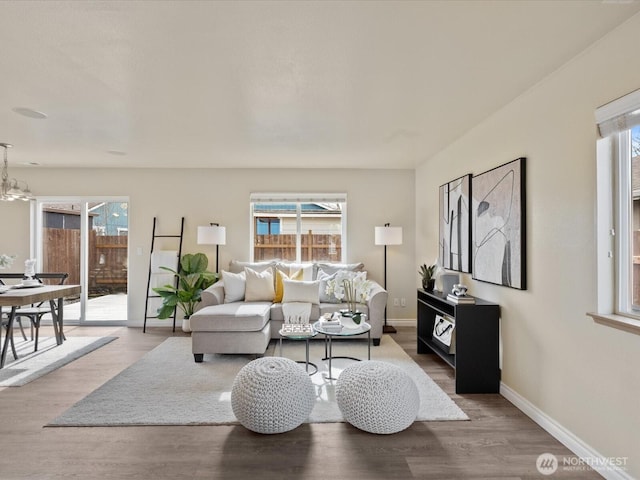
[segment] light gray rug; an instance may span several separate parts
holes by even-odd
[[[134,425],[204,425],[237,424],[230,402],[231,387],[238,371],[251,360],[254,356],[226,355],[204,355],[204,363],[195,363],[191,351],[191,338],[175,337],[168,339],[137,362],[87,396],[51,422],[48,426],[111,426]],[[380,346],[371,348],[371,359],[389,362],[399,366],[411,375],[419,389],[421,404],[417,420],[424,421],[447,420],[468,420],[467,416],[388,335],[384,335]],[[335,401],[335,382],[326,378],[328,362],[320,360],[324,355],[324,341],[311,341],[311,359],[320,369],[311,378],[316,388],[317,402],[307,422],[314,423],[344,421]],[[366,342],[350,341],[334,342],[334,355],[347,355],[366,359],[367,351]],[[283,356],[297,360],[304,360],[304,341],[284,341]],[[337,360],[332,364],[334,377],[354,360]],[[266,355],[280,354],[276,343],[272,341]]]
[[[38,351],[34,352],[34,341],[23,341],[18,331],[14,331],[14,338],[18,357],[15,361],[10,347],[7,353],[5,366],[0,371],[0,387],[15,387],[24,385],[85,355],[116,339],[118,337],[81,337],[69,336],[61,345],[57,345],[54,337],[40,337],[38,344]]]

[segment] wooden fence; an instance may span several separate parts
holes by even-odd
[[[314,234],[310,231],[301,237],[301,261],[305,262],[318,261],[324,261],[339,262],[341,259],[341,235],[333,234]],[[254,246],[254,261],[268,260],[276,258],[281,260],[290,261],[296,261],[296,234],[282,234],[278,235],[256,235]]]
[[[108,293],[127,291],[127,236],[98,236],[94,230],[89,233],[89,249],[88,253],[89,269],[89,295],[93,296]],[[43,228],[43,272],[69,272],[68,284],[80,284],[80,231],[72,229]]]

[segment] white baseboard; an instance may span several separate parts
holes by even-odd
[[[559,441],[592,468],[607,480],[633,480],[634,478],[630,474],[623,470],[624,467],[615,468],[608,466],[607,462],[609,459],[600,454],[593,448],[530,402],[505,384],[501,382],[500,393],[515,406],[551,435]]]
[[[416,319],[387,319],[387,324],[389,325],[398,327],[403,326],[408,326],[415,327],[416,325]]]

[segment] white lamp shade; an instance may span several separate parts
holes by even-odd
[[[197,235],[197,244],[214,245],[226,245],[226,231],[225,227],[221,226],[211,225],[213,226],[198,226]]]
[[[402,227],[380,226],[375,226],[375,245],[398,245],[402,244]]]

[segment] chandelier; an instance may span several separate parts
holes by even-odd
[[[20,200],[27,201],[34,198],[26,182],[18,180],[14,178],[9,179],[8,170],[8,159],[7,155],[8,149],[12,147],[12,145],[7,143],[0,143],[0,147],[4,147],[4,162],[2,168],[0,196],[0,201],[9,201]],[[20,188],[20,184],[24,184],[24,188]]]

